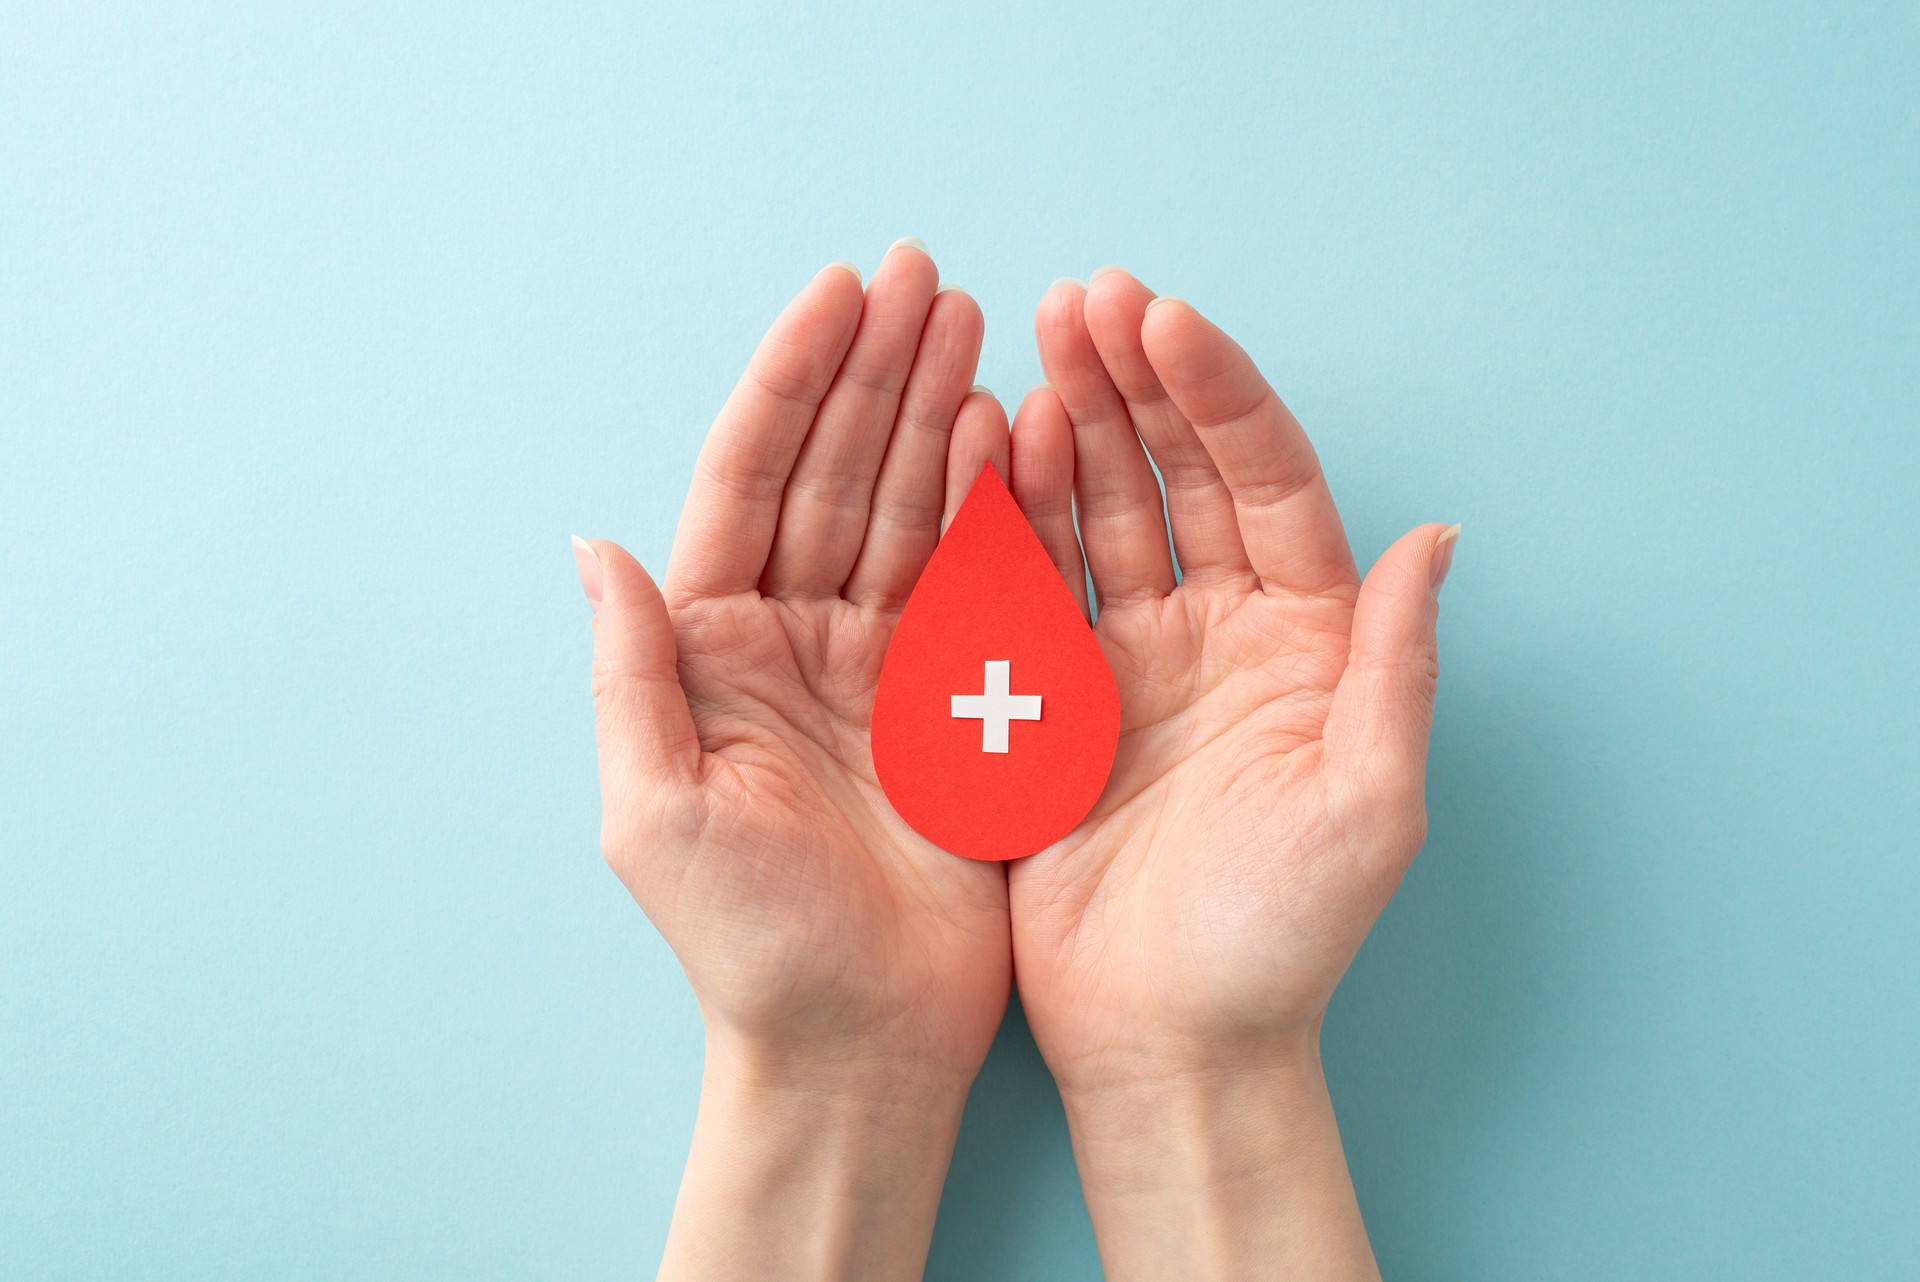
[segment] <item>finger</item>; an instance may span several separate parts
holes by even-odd
[[[972,384],[981,347],[983,321],[978,305],[962,291],[943,287],[935,297],[902,397],[900,407],[874,489],[865,538],[842,594],[857,604],[885,607],[903,603],[938,540],[945,496],[949,444],[957,413]]]
[[[1346,789],[1354,811],[1391,824],[1417,825],[1424,814],[1424,782],[1438,672],[1436,629],[1439,585],[1450,566],[1459,527],[1434,523],[1415,528],[1386,551],[1365,578],[1355,606],[1347,668],[1336,689],[1323,732],[1329,768]],[[1406,841],[1405,858],[1410,858],[1420,841]]]
[[[1084,311],[1087,327],[1101,359],[1162,479],[1173,544],[1184,583],[1221,578],[1252,582],[1255,577],[1241,540],[1232,497],[1197,433],[1166,392],[1145,353],[1141,335],[1146,310],[1156,295],[1125,270],[1105,267],[1092,276]]]
[[[983,387],[975,387],[964,402],[955,424],[945,471],[945,496],[940,528],[943,533],[985,467],[991,464],[1002,478],[1008,475],[1010,464],[1009,430],[1005,412],[993,394]]]
[[[789,474],[816,412],[846,354],[860,316],[862,295],[858,272],[848,263],[823,268],[786,308],[762,340],[741,379],[717,417],[701,451],[673,547],[667,581],[673,599],[728,595],[753,589],[761,576],[771,547]]]
[[[1086,571],[1073,513],[1075,456],[1073,428],[1063,404],[1053,388],[1043,385],[1030,392],[1017,412],[1011,430],[1011,492],[1073,596],[1083,615],[1090,618]]]
[[[934,263],[918,243],[902,241],[890,249],[868,289],[858,328],[841,366],[824,398],[788,479],[772,550],[760,582],[763,593],[795,597],[836,596],[852,570],[865,534],[874,485],[938,283]]]
[[[1239,346],[1182,300],[1162,298],[1149,305],[1143,325],[1144,350],[1170,396],[1195,429],[1233,496],[1242,541],[1251,563],[1266,587],[1315,593],[1358,581],[1343,528],[1307,435]]]
[[[1122,400],[1108,376],[1083,317],[1086,288],[1071,280],[1056,282],[1043,299],[1034,319],[1041,363],[1071,422],[1080,538],[1102,608],[1165,595],[1174,587],[1173,565],[1159,487]]]
[[[675,634],[662,594],[643,568],[627,553],[611,541],[574,539],[574,550],[582,584],[594,609],[593,685],[604,797],[608,803],[632,801],[636,795],[692,783],[698,774],[700,746],[686,698],[678,679]]]

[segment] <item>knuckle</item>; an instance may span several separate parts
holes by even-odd
[[[1350,834],[1356,847],[1396,868],[1405,865],[1425,843],[1428,830],[1423,768],[1412,759],[1376,762],[1351,773],[1329,799],[1332,817],[1341,830]]]
[[[651,880],[643,875],[649,867],[663,864],[662,855],[689,848],[699,841],[704,823],[703,814],[694,794],[684,787],[661,782],[608,794],[605,804],[599,842],[603,862],[637,895]]]
[[[630,864],[629,849],[625,840],[614,833],[608,825],[603,824],[600,842],[600,848],[603,860],[610,869],[624,881],[627,877]]]
[[[1388,848],[1400,864],[1410,861],[1425,844],[1429,831],[1427,814],[1423,800],[1399,809],[1397,821],[1390,826],[1387,834]]]

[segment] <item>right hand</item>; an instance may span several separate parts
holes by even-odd
[[[594,686],[607,860],[677,954],[707,1019],[710,1048],[781,1073],[810,1074],[837,1089],[903,1071],[964,1094],[1000,1024],[1011,984],[1006,875],[1002,866],[957,859],[933,847],[898,819],[876,782],[868,736],[876,677],[897,618],[951,511],[985,462],[1007,468],[1007,418],[990,393],[970,389],[981,343],[982,313],[964,292],[939,290],[933,261],[911,242],[891,249],[866,292],[851,267],[824,268],[776,320],[713,426],[698,461],[662,588],[620,547],[601,539],[578,546],[582,581],[595,604]]]

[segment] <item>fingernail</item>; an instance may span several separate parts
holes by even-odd
[[[1146,310],[1150,311],[1159,306],[1170,303],[1179,303],[1190,306],[1184,300],[1174,296],[1160,296],[1151,300],[1147,305]]]
[[[969,394],[983,394],[991,396],[992,394],[989,388],[984,385],[978,384],[973,384],[969,391]]]
[[[1435,544],[1430,567],[1430,589],[1437,595],[1443,584],[1450,569],[1461,526],[1456,522],[1443,532]]]
[[[959,286],[952,284],[942,282],[936,290],[936,295],[959,289]]]
[[[930,252],[926,242],[916,236],[906,236],[897,240],[889,247],[889,251],[903,247],[910,247],[930,256]]]
[[[597,611],[602,599],[604,580],[604,570],[598,554],[592,545],[578,536],[570,536],[582,588],[591,606]]]
[[[1086,290],[1086,283],[1077,278],[1069,276],[1056,279],[1050,284],[1048,292],[1063,285],[1071,285],[1082,290]]]
[[[1122,271],[1120,267],[1112,265],[1106,265],[1098,268],[1092,272],[1089,278],[1089,284],[1096,282],[1102,277],[1109,274]]]
[[[857,282],[864,283],[862,273],[856,265],[848,261],[842,260],[828,264],[827,269],[839,268],[846,271],[852,275]]]

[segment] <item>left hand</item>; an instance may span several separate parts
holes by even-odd
[[[620,547],[602,540],[577,545],[582,581],[595,605],[595,683],[606,858],[677,954],[706,1018],[708,1051],[699,1118],[662,1277],[917,1276],[968,1087],[1002,1019],[1011,983],[1005,868],[956,859],[930,846],[893,813],[876,781],[867,739],[876,676],[905,599],[938,539],[943,516],[987,461],[1006,468],[1007,420],[990,394],[970,389],[983,331],[979,307],[959,290],[938,290],[935,265],[916,242],[891,249],[866,291],[849,265],[821,270],[772,327],[707,437],[661,588]]]
[[[1050,289],[1035,323],[1049,386],[1030,395],[1013,423],[1013,492],[1072,589],[1084,595],[1082,553],[1101,607],[1093,627],[1120,686],[1121,738],[1111,778],[1090,816],[1067,838],[1010,871],[1016,975],[1031,1029],[1066,1098],[1091,1207],[1112,1277],[1139,1261],[1108,1246],[1146,1229],[1141,1201],[1168,1194],[1158,1181],[1215,1182],[1222,1162],[1239,1172],[1257,1157],[1196,1154],[1211,1140],[1234,1145],[1259,1129],[1248,1103],[1295,1097],[1296,1113],[1319,1107],[1317,1031],[1334,988],[1425,837],[1423,785],[1436,675],[1437,588],[1451,556],[1454,530],[1430,523],[1403,536],[1361,581],[1316,457],[1299,425],[1241,348],[1184,302],[1155,297],[1124,271]]]

